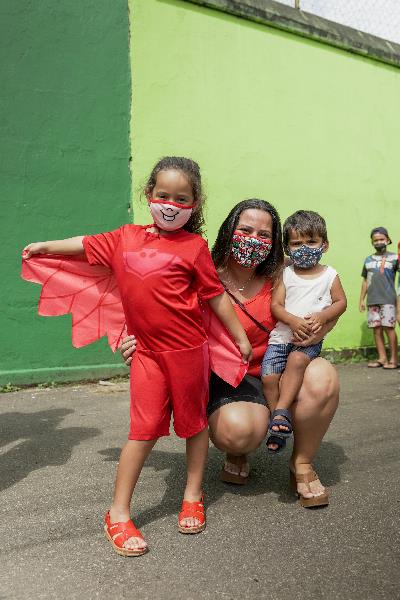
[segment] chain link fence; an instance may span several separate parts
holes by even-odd
[[[400,0],[333,0],[328,2],[327,0],[277,0],[282,3],[302,10],[330,20],[377,36],[395,42],[400,43]]]

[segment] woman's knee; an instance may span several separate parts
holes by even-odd
[[[321,358],[317,358],[310,363],[305,372],[302,389],[299,395],[303,392],[313,399],[313,401],[321,405],[332,402],[337,402],[339,391],[339,380],[336,370],[331,363]]]
[[[223,451],[235,454],[241,454],[253,451],[260,445],[265,435],[267,426],[267,411],[265,411],[265,424],[262,419],[246,418],[240,411],[232,410],[225,410],[224,414],[212,415],[209,421],[211,440],[216,447]]]
[[[259,445],[256,440],[255,433],[251,427],[241,426],[234,423],[225,423],[224,425],[219,427],[216,431],[210,426],[210,437],[214,445],[221,450],[235,454],[242,454],[253,449],[253,444]]]

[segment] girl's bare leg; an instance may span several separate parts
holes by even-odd
[[[374,335],[374,339],[378,355],[377,359],[379,362],[386,363],[387,359],[384,341],[383,330],[381,326],[380,326],[373,328]]]
[[[386,333],[389,342],[390,354],[390,362],[395,365],[399,364],[398,363],[398,345],[397,336],[394,328],[384,327],[383,328],[383,329]]]
[[[132,440],[128,440],[121,452],[117,473],[113,501],[110,510],[110,515],[111,523],[122,522],[127,522],[130,518],[130,505],[134,489],[145,461],[157,440],[142,441]],[[124,543],[124,547],[129,548],[142,548],[148,546],[141,538],[131,537]]]
[[[184,499],[190,502],[198,502],[202,494],[202,485],[205,466],[207,458],[209,440],[208,427],[196,435],[186,440],[187,481],[184,495]],[[193,517],[182,519],[181,525],[185,526],[196,526],[200,524],[199,520]]]
[[[266,434],[269,420],[269,411],[267,407],[257,403],[236,401],[222,406],[210,415],[209,420],[210,437],[215,447],[226,453],[227,467],[230,472],[246,477],[248,472],[247,454],[256,450],[263,440]]]
[[[297,399],[292,406],[292,412],[294,419],[294,445],[291,460],[291,468],[298,474],[307,473],[312,467],[312,463],[320,446],[322,440],[332,420],[337,408],[339,399],[339,383],[337,373],[333,366],[323,358],[317,358],[310,363],[305,372],[303,383]],[[310,484],[311,492],[309,492],[307,484],[298,484],[298,491],[306,497],[311,497],[322,494],[325,488],[318,479]]]

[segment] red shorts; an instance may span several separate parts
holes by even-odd
[[[169,435],[171,412],[174,418],[174,429],[177,435],[182,438],[192,437],[207,427],[206,409],[208,401],[209,380],[210,372],[208,343],[195,348],[160,352],[145,350],[136,350],[131,364],[130,381],[131,397],[130,414],[131,422],[129,436],[129,440],[150,440]]]

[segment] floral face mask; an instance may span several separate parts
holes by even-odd
[[[264,261],[270,253],[273,243],[272,239],[267,239],[254,236],[250,236],[237,231],[235,231],[232,238],[231,254],[236,261],[241,265],[247,268],[254,268]]]

